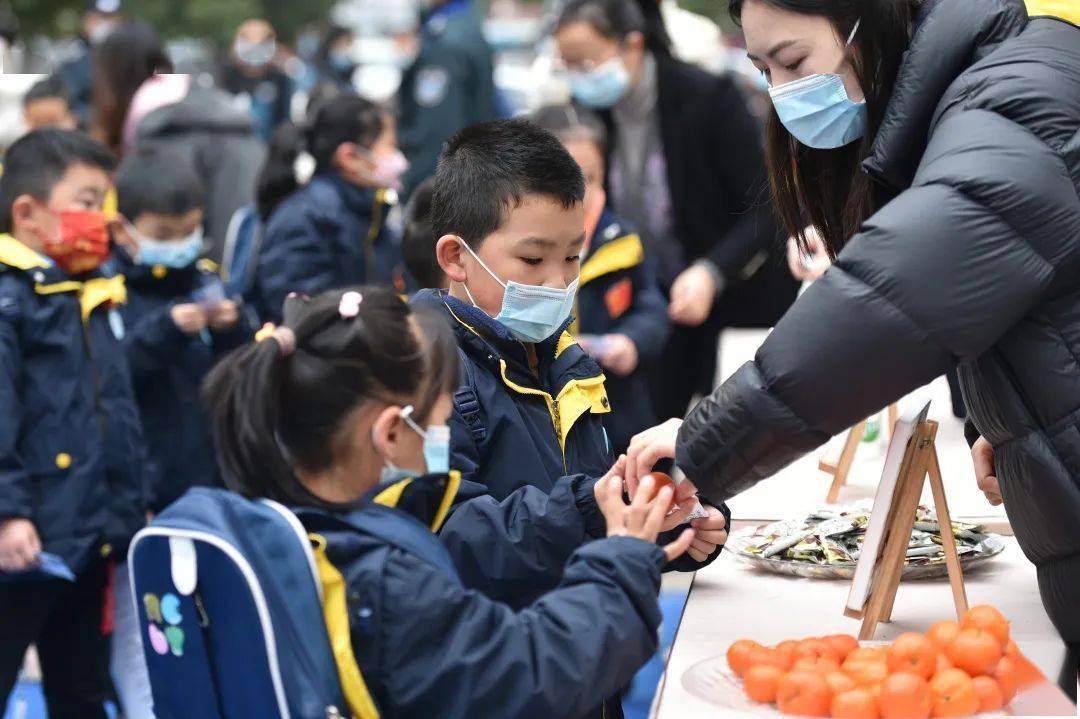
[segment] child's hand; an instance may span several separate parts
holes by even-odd
[[[212,329],[218,331],[226,330],[232,328],[237,322],[239,318],[239,311],[236,303],[230,300],[224,300],[210,310],[209,322]]]
[[[33,524],[30,520],[22,518],[15,518],[0,522],[0,570],[10,572],[23,571],[32,565],[42,549],[39,537]]]
[[[622,499],[622,479],[617,476],[609,476],[597,482],[594,489],[599,506],[606,519],[608,536],[630,536],[652,543],[656,541],[672,498],[672,489],[664,486],[651,501],[645,499],[650,495],[653,481],[651,477],[644,479],[637,495],[628,507]],[[694,529],[687,529],[673,542],[663,548],[669,562],[687,552],[695,536]]]
[[[621,334],[604,335],[605,351],[600,360],[600,364],[605,368],[620,376],[627,376],[636,369],[639,359],[636,346],[630,338]]]
[[[173,307],[170,314],[173,322],[181,331],[187,334],[197,334],[207,327],[208,318],[206,310],[198,304],[179,304]]]
[[[691,525],[696,529],[696,535],[689,548],[688,553],[693,559],[699,562],[705,561],[720,546],[726,543],[728,536],[725,518],[718,508],[710,506],[704,506],[709,516],[705,518],[692,520]]]

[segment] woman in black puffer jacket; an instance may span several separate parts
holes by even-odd
[[[978,439],[974,449],[987,489],[997,481],[1016,536],[1036,569],[1045,607],[1062,637],[1075,648],[1080,642],[1080,33],[1077,4],[1055,3],[1065,18],[1041,17],[1036,0],[941,0],[917,4],[903,0],[730,0],[734,16],[742,21],[750,55],[771,81],[774,108],[769,135],[771,181],[781,214],[796,237],[808,217],[836,258],[835,264],[801,296],[750,361],[687,416],[639,435],[630,449],[635,468],[646,467],[661,456],[672,456],[705,496],[721,501],[741,492],[867,415],[957,365]]]

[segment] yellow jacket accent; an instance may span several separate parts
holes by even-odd
[[[565,464],[565,443],[574,424],[586,411],[601,414],[611,411],[604,384],[606,377],[602,374],[595,377],[571,380],[561,389],[557,398],[553,398],[548,392],[516,384],[507,377],[505,360],[500,360],[501,378],[508,387],[522,394],[538,396],[544,398],[563,452]]]
[[[560,337],[556,347],[555,354],[556,359],[567,349],[578,344],[575,338],[569,331],[564,331]]]
[[[324,537],[311,533],[310,538],[313,543],[316,567],[323,590],[323,611],[332,650],[339,675],[339,679],[346,702],[354,719],[378,719],[380,715],[356,661],[352,646],[346,597],[346,584],[343,576],[326,556],[326,542]]]
[[[644,261],[644,251],[642,242],[639,235],[635,233],[626,235],[597,248],[581,267],[580,276],[580,285],[582,286],[599,277],[614,272],[634,267]]]
[[[1033,18],[1038,16],[1060,18],[1080,27],[1080,2],[1076,0],[1026,0],[1026,4],[1028,15]]]
[[[373,502],[392,508],[397,506],[406,487],[414,480],[407,478],[393,484],[388,487],[379,493],[374,498]]]

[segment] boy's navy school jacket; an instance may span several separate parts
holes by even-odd
[[[324,608],[332,646],[343,631],[349,631],[351,653],[337,652],[342,689],[355,716],[420,717],[512,717],[516,718],[589,717],[612,719],[623,716],[617,693],[656,650],[660,614],[656,598],[665,557],[657,546],[629,537],[606,538],[578,547],[566,541],[563,528],[541,522],[524,535],[517,531],[517,515],[543,513],[549,499],[532,486],[523,488],[498,504],[489,497],[460,503],[443,526],[444,510],[436,515],[410,512],[398,486],[392,486],[358,510],[346,515],[309,509],[297,511],[316,548],[316,564],[324,592]],[[469,584],[467,575],[457,571],[464,564],[529,567],[540,557],[557,564],[556,587],[537,600],[515,609]],[[453,485],[459,473],[406,480],[399,484],[440,482]],[[478,524],[495,531],[479,539],[472,528]],[[602,518],[590,528],[603,532]]]
[[[567,332],[571,319],[550,338],[535,345],[539,372],[531,372],[524,345],[484,312],[449,295],[445,290],[422,290],[412,301],[441,308],[448,318],[458,341],[463,381],[454,398],[454,408],[449,423],[451,431],[451,467],[462,473],[459,501],[487,495],[496,503],[505,500],[522,487],[532,487],[551,498],[543,520],[552,527],[548,537],[557,533],[553,526],[565,522],[568,536],[586,540],[576,526],[580,514],[598,514],[592,486],[611,469],[615,457],[602,420],[611,410],[601,369]],[[534,573],[514,583],[508,572],[476,578],[483,591],[498,592],[500,583],[511,582],[524,602],[551,588],[559,579],[561,567],[537,562]],[[718,552],[700,564],[685,554],[667,568],[690,572],[714,560]],[[459,540],[464,544],[483,543],[491,527],[476,523],[471,537]],[[519,532],[526,532],[535,518],[523,513],[507,517]],[[715,505],[727,516],[726,504]]]
[[[645,367],[658,359],[671,331],[667,313],[667,303],[646,260],[641,238],[631,226],[620,219],[609,209],[605,209],[596,228],[588,255],[582,262],[577,300],[577,324],[570,327],[574,335],[623,334],[635,343],[639,358],[638,367],[629,375],[622,377],[609,373],[605,382],[613,412],[604,416],[604,423],[616,453],[625,452],[633,435],[657,424],[646,382]]]
[[[218,359],[251,338],[251,331],[243,317],[230,329],[220,332],[208,328],[203,334],[183,333],[172,320],[171,311],[177,304],[192,303],[198,291],[220,281],[211,263],[201,260],[184,269],[140,265],[133,262],[122,252],[116,252],[114,258],[117,270],[125,276],[128,295],[127,302],[121,309],[126,329],[125,344],[135,392],[150,457],[155,467],[152,486],[148,487],[148,507],[156,513],[179,497],[191,486],[221,485],[208,420],[201,405],[200,388],[203,379]]]
[[[335,173],[319,173],[305,186],[293,193],[275,209],[265,226],[256,254],[254,283],[247,298],[255,307],[262,320],[280,324],[283,301],[290,292],[314,295],[324,291],[360,284],[384,284],[404,291],[404,270],[399,241],[386,226],[387,213],[397,201],[396,191],[365,189],[348,182]]]
[[[57,554],[78,574],[95,555],[122,554],[133,533],[145,523],[144,477],[148,469],[143,436],[122,341],[126,328],[117,309],[126,299],[124,278],[95,272],[73,278],[9,235],[0,235],[0,408],[0,518],[27,518],[33,521],[45,551]]]

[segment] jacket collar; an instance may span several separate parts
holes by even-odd
[[[332,189],[341,199],[343,203],[350,211],[363,216],[371,216],[374,205],[381,200],[381,191],[360,187],[346,180],[335,172],[319,172],[311,181],[313,185],[317,183],[324,184]]]
[[[197,260],[187,267],[178,269],[157,265],[144,265],[136,263],[123,250],[114,251],[112,260],[117,272],[125,276],[129,286],[139,289],[172,294],[179,294],[190,291],[193,287],[200,273]]]
[[[48,257],[37,252],[7,233],[2,233],[0,237],[0,265],[27,273],[38,287],[53,287],[57,292],[78,290],[84,282],[102,277],[101,271],[96,270],[74,277],[63,271]]]
[[[921,7],[914,31],[881,124],[863,167],[871,176],[896,192],[910,186],[928,141],[928,135],[940,101],[951,84],[969,67],[983,58],[1005,39],[1017,35],[1027,24],[1027,14],[1021,0],[928,0]]]
[[[446,290],[422,290],[412,299],[415,304],[440,307],[450,315],[452,328],[461,348],[482,363],[489,365],[495,374],[500,374],[500,363],[505,361],[507,374],[515,383],[523,385],[537,385],[537,378],[530,369],[524,345],[513,337],[504,327],[478,308],[451,296]],[[567,380],[601,376],[601,369],[580,347],[567,330],[574,320],[570,317],[553,336],[535,345],[540,375],[547,387],[561,387]]]

